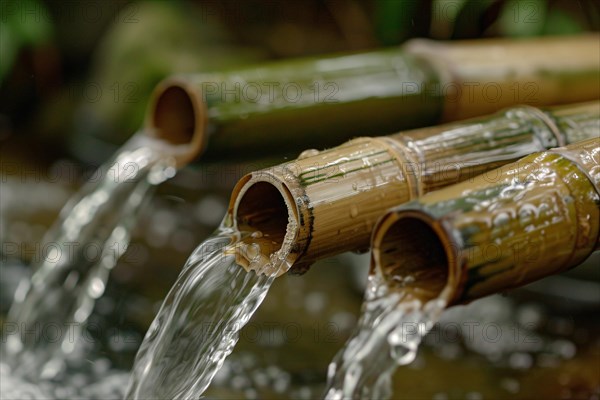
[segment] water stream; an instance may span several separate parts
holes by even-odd
[[[392,397],[391,380],[397,366],[410,364],[415,358],[420,342],[438,320],[446,306],[447,301],[442,294],[437,295],[425,292],[423,288],[418,287],[419,274],[413,274],[402,277],[396,277],[396,284],[392,286],[382,275],[378,267],[369,277],[358,325],[353,335],[335,357],[328,369],[328,380],[324,398],[332,400],[345,399],[384,399]]]
[[[49,381],[65,369],[65,357],[72,351],[97,299],[103,294],[109,273],[126,249],[134,222],[151,189],[175,174],[174,149],[139,132],[95,175],[63,209],[59,219],[44,238],[47,251],[39,265],[34,265],[32,279],[21,282],[8,318],[10,329],[5,324],[2,372],[3,377],[27,385],[22,379]],[[290,268],[289,250],[292,243],[274,241],[265,234],[246,227],[239,227],[228,214],[217,231],[192,253],[147,332],[137,354],[125,397],[129,399],[181,399],[198,398],[207,388],[238,340],[240,332],[261,304],[276,276]],[[397,366],[410,363],[414,358],[420,341],[431,328],[445,308],[446,300],[440,295],[422,295],[413,283],[421,277],[415,273],[395,280],[401,284],[390,285],[377,269],[370,275],[358,329],[329,367],[326,399],[387,398],[391,395],[391,377]],[[287,231],[294,231],[294,220],[289,220]]]
[[[138,131],[112,159],[99,168],[84,186],[63,208],[58,219],[44,237],[40,262],[32,266],[33,274],[31,278],[22,281],[17,289],[7,320],[3,324],[3,371],[9,369],[11,376],[33,380],[54,378],[64,367],[64,359],[74,348],[97,299],[103,294],[110,271],[127,248],[131,230],[136,220],[138,213],[152,188],[175,174],[174,155],[183,150]]]
[[[156,317],[151,325],[137,354],[126,398],[131,399],[183,399],[198,398],[206,389],[226,358],[232,351],[239,338],[239,332],[249,320],[262,302],[279,271],[289,269],[289,245],[274,242],[260,232],[239,230],[225,221],[214,235],[202,243],[191,255],[174,285],[165,299]]]

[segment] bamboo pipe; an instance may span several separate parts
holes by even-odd
[[[600,102],[554,108],[544,111],[527,106],[508,109],[492,115],[463,122],[409,131],[386,137],[372,138],[359,138],[325,151],[307,150],[295,160],[270,168],[251,173],[241,179],[233,190],[229,208],[230,217],[238,223],[266,233],[276,247],[284,243],[294,243],[288,260],[293,264],[292,272],[301,273],[314,261],[346,251],[368,249],[371,231],[377,220],[387,209],[443,187],[468,179],[535,152],[600,135]],[[288,221],[294,221],[293,229],[288,229]]]
[[[296,149],[301,142],[327,147],[368,132],[372,135],[390,134],[400,129],[410,129],[442,122],[483,115],[514,104],[550,105],[592,100],[600,97],[600,36],[596,34],[578,36],[533,38],[525,40],[489,39],[471,41],[439,42],[424,39],[412,40],[401,47],[363,53],[281,61],[222,72],[173,76],[160,83],[153,93],[146,121],[147,126],[162,134],[185,138],[193,132],[198,139],[192,143],[197,148],[211,147],[208,156],[236,155],[279,152]]]
[[[199,157],[204,148],[205,141],[206,109],[203,102],[195,96],[189,96],[185,88],[176,86],[163,87],[159,85],[157,90],[161,90],[161,95],[151,103],[152,113],[146,115],[144,134],[153,139],[164,141],[174,146],[175,151],[173,155],[178,168],[183,167]]]
[[[468,181],[428,194],[415,201],[391,210],[382,217],[374,231],[372,240],[373,258],[372,268],[377,268],[389,282],[394,282],[394,277],[405,275],[425,276],[407,284],[400,284],[427,300],[440,294],[450,299],[449,304],[461,303],[519,286],[579,265],[594,251],[600,248],[600,136],[591,139],[549,151],[534,154]]]

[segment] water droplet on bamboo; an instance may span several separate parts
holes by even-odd
[[[302,159],[315,156],[319,154],[319,151],[315,149],[307,149],[300,153],[300,154],[298,157],[298,159]]]
[[[494,226],[500,227],[499,226],[505,225],[509,222],[510,218],[509,218],[508,214],[503,212],[503,213],[498,214],[494,219],[493,222]]]

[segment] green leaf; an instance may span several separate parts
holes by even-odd
[[[415,14],[418,4],[417,0],[376,0],[376,16],[375,14],[377,36],[384,45],[392,45],[400,43],[409,36]]]
[[[452,38],[468,38],[479,37],[485,29],[484,22],[486,13],[494,2],[494,0],[465,0],[457,3],[461,5],[460,9],[454,18],[454,22]]]
[[[5,12],[1,18],[7,22],[20,42],[24,45],[35,45],[43,43],[49,40],[52,35],[52,20],[50,19],[48,11],[42,3],[37,0],[7,0],[3,6],[4,10],[10,10],[10,12]]]
[[[547,10],[547,3],[542,0],[512,0],[506,2],[499,19],[499,27],[501,35],[519,37],[533,36],[541,34],[544,27]]]
[[[559,10],[551,10],[546,20],[543,33],[549,35],[564,35],[582,32],[584,28],[583,24],[567,12]]]
[[[21,49],[25,47],[38,45],[48,41],[52,38],[53,28],[47,10],[43,4],[36,0],[3,0],[0,9],[0,84],[12,67]]]
[[[4,78],[8,73],[14,62],[17,54],[18,44],[7,23],[0,21],[0,84],[2,83]]]

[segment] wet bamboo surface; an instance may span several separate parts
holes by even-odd
[[[169,77],[156,88],[146,122],[160,134],[185,137],[193,131],[203,140],[195,145],[210,148],[206,155],[217,157],[287,151],[303,146],[331,146],[358,135],[377,135],[490,113],[508,105],[529,104],[539,106],[597,99],[600,95],[600,36],[593,34],[579,36],[538,38],[523,40],[500,39],[471,41],[439,42],[422,39],[409,41],[401,47],[369,52],[274,62],[221,72]]]
[[[278,237],[285,235],[286,240],[295,244],[291,255],[296,262],[292,272],[302,272],[315,260],[350,250],[368,250],[371,232],[377,220],[388,209],[445,186],[469,179],[530,154],[587,137],[600,137],[600,102],[593,103],[563,107],[543,111],[529,107],[512,108],[493,115],[463,122],[410,131],[382,138],[360,138],[326,151],[307,150],[296,160],[252,173],[242,179],[235,188],[230,203],[230,212],[240,222],[261,230],[265,221],[286,221],[290,217],[297,221],[297,230],[288,231],[285,223],[280,223]],[[280,207],[263,207],[262,204],[273,204],[279,200]],[[270,222],[267,227],[271,233],[275,230]]]
[[[430,288],[434,292],[448,291],[452,303],[460,303],[516,287],[579,265],[595,250],[600,249],[600,136],[567,146],[534,154],[468,181],[428,194],[415,201],[392,210],[383,217],[373,234],[373,252],[374,268],[381,268],[387,277],[409,273],[437,276],[421,285],[435,284]]]

